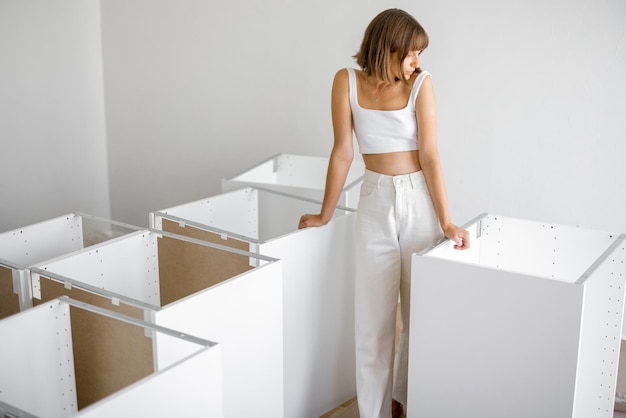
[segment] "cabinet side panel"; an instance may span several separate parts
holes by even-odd
[[[583,292],[581,286],[422,256],[414,255],[412,272],[408,411],[411,416],[480,418],[501,415],[505,410],[508,417],[572,417]],[[510,407],[512,399],[516,407]]]
[[[581,336],[581,349],[578,370],[574,418],[581,418],[590,416],[611,418],[613,414],[623,321],[626,269],[626,252],[624,244],[614,250],[594,271],[583,284],[585,291],[583,318]]]
[[[67,416],[77,411],[77,404],[74,367],[72,335],[70,329],[70,313],[68,304],[53,301],[44,305],[15,315],[0,322],[0,333],[2,340],[0,347],[0,401],[34,415],[54,418]]]

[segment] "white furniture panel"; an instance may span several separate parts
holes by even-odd
[[[223,377],[224,395],[224,412],[226,417],[268,416],[275,417],[283,417],[283,398],[280,391],[283,386],[282,366],[282,342],[283,331],[281,326],[283,309],[281,304],[282,284],[282,268],[280,262],[261,267],[253,274],[245,275],[184,300],[175,302],[163,309],[155,312],[155,323],[192,335],[203,337],[210,335],[221,342],[225,372]]]
[[[323,157],[283,154],[279,154],[254,166],[242,173],[231,178],[222,180],[222,193],[248,186],[267,188],[321,201],[323,197],[329,158]],[[340,206],[356,209],[358,204],[360,187],[365,167],[362,160],[355,158],[349,171],[339,203]]]
[[[120,411],[124,411],[124,415],[131,417],[156,417],[169,418],[183,415],[187,416],[222,417],[226,416],[223,411],[222,359],[220,346],[215,346],[210,352],[192,357],[162,372],[159,378],[150,377],[92,407],[88,407],[79,413],[78,417],[101,418],[109,418],[117,416],[121,416]]]
[[[99,289],[105,289],[109,292],[155,306],[160,306],[158,242],[158,236],[146,230],[134,232],[123,237],[90,247],[82,251],[78,251],[68,256],[62,256],[34,266],[33,271],[41,269],[54,273],[60,274],[70,279],[74,279],[80,284],[87,284],[95,291]],[[32,274],[32,290],[34,298],[41,298],[40,282],[37,274]]]
[[[285,416],[318,417],[356,395],[354,347],[354,242],[355,214],[348,214],[334,219],[323,227],[303,230],[260,245],[259,251],[283,260],[285,273],[284,300],[285,319],[284,324],[285,341],[284,350],[285,385]]]
[[[82,213],[76,212],[30,225],[0,234],[0,258],[25,267],[57,257],[123,235],[141,228],[130,225]]]
[[[330,223],[322,227],[298,230],[297,226],[301,214],[319,212],[321,204],[272,190],[248,187],[152,213],[152,226],[158,229],[175,227],[176,233],[208,237],[214,236],[239,240],[261,254],[279,259],[283,262],[284,352],[284,379],[285,417],[317,417],[355,396],[354,335],[353,299],[354,291],[354,211],[338,210]]]
[[[2,258],[24,266],[39,262],[83,248],[83,238],[82,217],[73,214],[59,217],[0,234],[0,252]]]
[[[30,291],[30,279],[28,270],[29,266],[49,260],[134,231],[140,228],[134,226],[77,212],[58,217],[6,232],[0,234],[0,269],[11,269],[12,288],[0,282],[0,319],[33,306]],[[17,303],[11,301],[12,293],[16,295]],[[8,275],[0,277],[0,281],[9,280]]]
[[[185,336],[175,331],[67,298],[60,298],[0,321],[0,334],[5,342],[0,347],[0,415],[18,416],[59,417],[87,416],[91,417],[138,416],[168,417],[177,415],[182,404],[186,413],[196,416],[223,417],[221,385],[221,350],[217,344],[203,339]],[[106,341],[107,335],[90,336],[90,329],[77,326],[78,316],[85,311],[99,320],[106,318],[115,326],[137,328],[153,341],[153,349],[146,353],[151,356],[170,358],[170,364],[150,370],[144,377],[131,384],[116,388],[114,392],[83,408],[79,406],[77,394],[91,389],[78,385],[80,369],[75,371],[77,351],[73,343],[94,337]],[[123,372],[129,365],[120,357],[116,367]],[[105,357],[111,354],[100,350],[99,355]],[[103,384],[107,384],[108,377],[103,376]],[[151,358],[148,363],[156,363]],[[112,370],[112,375],[120,370]]]
[[[0,321],[0,332],[3,342],[0,347],[0,401],[39,416],[60,417],[69,415],[78,411],[74,373],[74,361],[72,347],[69,304],[52,301],[50,304],[11,317]]]
[[[626,276],[624,235],[483,214],[466,226],[472,234],[471,249],[463,252],[454,250],[450,242],[445,240],[413,256],[408,417],[448,417],[453,416],[474,417],[497,416],[504,411],[511,417],[612,417],[624,307],[624,283]]]
[[[147,230],[141,231],[32,267],[34,294],[45,298],[46,290],[57,292],[80,292],[73,298],[96,298],[111,309],[133,309],[134,315],[144,316],[153,323],[170,327],[198,337],[220,340],[223,360],[224,417],[250,416],[252,412],[262,410],[270,416],[282,416],[283,409],[282,332],[282,261],[244,251],[162,231]],[[162,357],[161,362],[167,364],[172,361]]]

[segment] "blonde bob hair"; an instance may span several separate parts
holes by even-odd
[[[429,40],[427,33],[414,17],[402,10],[393,8],[386,10],[378,14],[370,23],[366,29],[360,50],[353,57],[366,75],[383,80],[390,83],[396,79],[393,69],[401,68],[403,61],[411,51],[422,51],[428,46]],[[421,72],[418,67],[416,73]]]

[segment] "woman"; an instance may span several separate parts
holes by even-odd
[[[435,97],[430,75],[419,68],[419,55],[428,45],[428,35],[411,15],[401,10],[391,9],[378,14],[367,27],[361,47],[355,58],[362,70],[342,69],[335,74],[332,90],[332,113],[334,143],[330,158],[322,207],[320,214],[305,214],[300,218],[299,228],[325,225],[330,220],[343,188],[353,156],[353,130],[366,167],[357,214],[355,321],[358,405],[361,418],[382,417],[403,416],[407,398],[408,337],[410,304],[410,272],[411,256],[443,235],[454,241],[456,249],[469,249],[469,233],[450,222],[444,179],[437,146]],[[394,348],[398,292],[400,296],[402,326],[399,345],[394,366]]]

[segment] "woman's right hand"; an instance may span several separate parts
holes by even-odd
[[[321,214],[306,214],[301,216],[298,226],[298,229],[301,229],[309,227],[317,227],[322,226],[326,224],[322,219]]]

